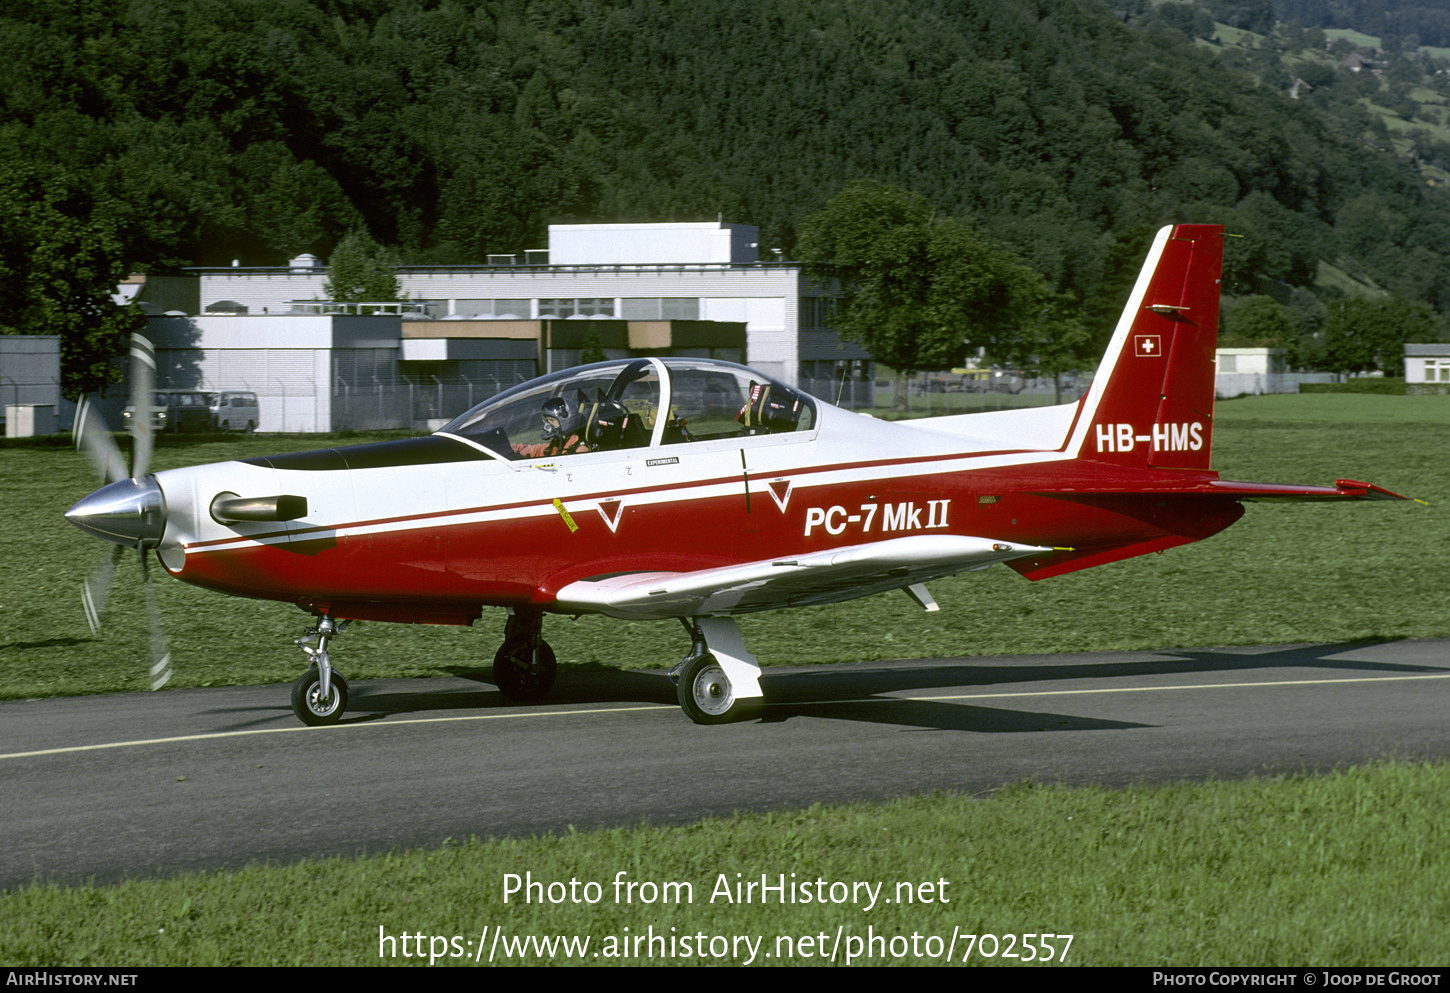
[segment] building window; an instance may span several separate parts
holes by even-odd
[[[592,316],[615,317],[615,298],[560,298],[538,300],[540,318],[566,318],[576,316]]]
[[[530,312],[530,300],[513,298],[513,299],[500,298],[491,301],[492,307],[490,313],[495,316],[511,315],[517,317],[527,318]]]
[[[694,297],[688,298],[624,298],[621,302],[621,314],[624,319],[631,320],[699,320],[699,299]]]
[[[837,299],[829,297],[799,297],[799,326],[801,330],[830,330],[834,328],[837,305]]]
[[[483,318],[510,317],[516,319],[529,319],[531,300],[524,298],[499,298],[495,299],[461,298],[453,301],[453,310],[452,315],[455,319],[476,317]]]

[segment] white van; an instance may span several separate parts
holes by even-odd
[[[259,421],[259,408],[256,393],[249,391],[238,391],[228,390],[209,394],[212,422],[216,430],[225,431],[232,430],[250,432],[257,428]]]

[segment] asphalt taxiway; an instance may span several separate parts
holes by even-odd
[[[639,823],[682,823],[737,811],[880,799],[933,789],[981,793],[1018,781],[1116,785],[1327,769],[1392,757],[1419,759],[1450,757],[1450,639],[1375,643],[934,659],[764,670],[765,705],[754,719],[721,727],[696,727],[680,712],[664,672],[563,672],[548,702],[511,707],[490,684],[454,678],[352,682],[348,714],[335,728],[306,728],[291,714],[288,685],[183,690],[0,703],[0,778],[7,796],[0,824],[0,889],[35,881],[94,882],[433,845],[448,839],[527,834]]]

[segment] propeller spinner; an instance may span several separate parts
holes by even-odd
[[[165,500],[153,476],[142,479],[125,478],[107,485],[79,501],[65,515],[66,519],[88,534],[127,547],[154,547],[160,542],[165,526]]]
[[[154,444],[150,413],[155,374],[155,353],[150,341],[139,335],[132,335],[131,354],[132,415],[130,428],[133,439],[134,464],[129,474],[123,456],[101,415],[84,400],[77,414],[75,432],[77,447],[85,452],[107,484],[78,502],[64,516],[84,532],[118,545],[92,571],[83,585],[82,596],[87,620],[94,635],[98,632],[122,548],[134,548],[138,552],[147,602],[150,633],[151,689],[158,689],[171,678],[170,661],[150,580],[148,553],[159,545],[165,529],[166,509],[164,497],[154,477],[147,475]]]

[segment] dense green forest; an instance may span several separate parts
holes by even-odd
[[[191,265],[272,265],[306,250],[326,258],[344,235],[362,229],[408,264],[464,263],[544,245],[551,221],[724,219],[762,227],[762,251],[794,259],[802,224],[853,181],[870,180],[909,190],[1019,256],[1094,323],[1116,308],[1155,227],[1176,220],[1225,223],[1233,233],[1224,288],[1231,296],[1267,293],[1291,308],[1300,327],[1317,328],[1339,288],[1324,281],[1326,263],[1354,291],[1390,293],[1450,314],[1450,200],[1433,173],[1434,139],[1416,156],[1373,137],[1384,125],[1365,105],[1415,99],[1433,104],[1448,92],[1432,58],[1400,44],[1389,72],[1354,74],[1338,66],[1319,28],[1274,26],[1269,0],[1206,0],[1202,5],[1098,0],[137,0],[11,0],[0,15],[0,180],[1,265],[19,273],[45,244],[44,228],[58,216],[116,248],[120,266],[162,273]],[[1307,99],[1289,98],[1297,64],[1316,77]],[[1312,0],[1280,0],[1279,7],[1317,17]],[[1348,1],[1322,4],[1324,19],[1342,12]],[[1232,21],[1236,42],[1217,36]]]

